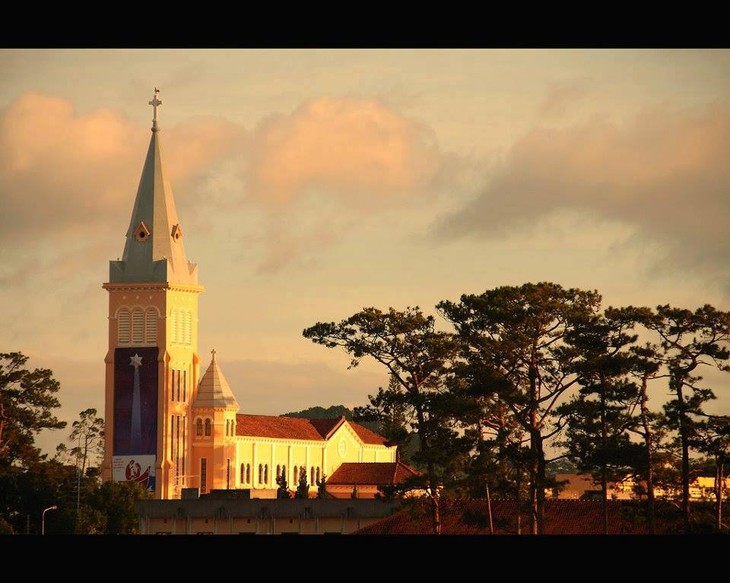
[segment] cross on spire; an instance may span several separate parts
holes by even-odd
[[[158,111],[158,107],[162,104],[162,101],[158,99],[159,88],[155,87],[154,90],[154,95],[153,99],[148,104],[153,106],[153,122],[152,131],[157,131],[158,127],[157,122]]]
[[[213,349],[211,351],[212,356],[212,360],[215,360],[216,351],[217,350]]]

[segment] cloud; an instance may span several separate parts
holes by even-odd
[[[319,362],[299,363],[288,361],[234,360],[224,360],[220,364],[228,382],[239,402],[242,413],[274,415],[278,415],[315,406],[328,406],[342,404],[349,408],[366,405],[368,401],[368,395],[377,393],[377,387],[387,385],[387,376],[385,372],[359,371],[357,375],[346,369],[347,359],[343,359],[342,369],[335,370]]]
[[[120,216],[128,217],[137,187],[150,135],[149,128],[136,127],[119,114],[107,109],[99,109],[85,115],[76,115],[70,102],[53,96],[31,92],[21,96],[0,112],[0,198],[3,203],[3,212],[0,216],[0,244],[6,247],[21,239],[26,245],[37,237],[49,238],[58,235],[73,235],[75,240],[81,241],[110,228],[125,232],[127,225],[118,221]],[[231,124],[208,120],[170,130],[170,156],[165,154],[165,165],[172,183],[185,180],[206,168],[218,156],[223,155],[239,133]],[[163,138],[163,151],[168,148]]]
[[[72,224],[80,237],[95,225],[92,217],[113,214],[117,196],[122,188],[134,189],[132,158],[139,160],[139,152],[133,149],[142,131],[131,126],[111,110],[101,109],[82,117],[75,117],[70,102],[38,93],[26,93],[4,109],[0,118],[0,192],[4,211],[0,217],[0,243],[6,246],[17,240],[33,242],[36,237],[67,230]],[[111,213],[97,213],[101,209],[111,207]]]
[[[730,229],[727,219],[730,214],[730,166],[726,163],[730,152],[730,103],[718,103],[700,111],[671,109],[665,106],[657,106],[643,111],[622,125],[601,118],[559,129],[535,128],[517,141],[484,188],[470,203],[437,223],[434,228],[435,236],[454,239],[467,235],[492,238],[518,234],[534,225],[536,221],[559,211],[578,211],[599,219],[622,222],[635,227],[642,239],[660,243],[666,251],[664,263],[656,268],[681,267],[727,277],[730,252]]]
[[[305,103],[289,115],[276,115],[265,120],[257,129],[253,138],[251,166],[249,176],[249,195],[256,200],[271,205],[283,205],[312,191],[321,192],[361,208],[375,208],[392,199],[416,194],[427,188],[440,167],[440,156],[434,135],[427,126],[406,118],[376,100],[322,97]]]
[[[327,247],[340,238],[345,225],[362,220],[364,211],[375,213],[418,196],[422,202],[449,181],[453,160],[440,152],[433,131],[376,100],[341,98],[320,98],[305,103],[290,114],[270,116],[252,132],[217,117],[198,118],[176,126],[165,125],[164,105],[160,115],[161,141],[166,173],[185,224],[210,232],[214,216],[223,212],[229,217],[241,212],[241,205],[263,217],[253,234],[261,256],[259,273],[274,273],[290,265],[310,265],[309,252]],[[0,243],[3,265],[0,280],[16,282],[28,275],[27,264],[42,261],[47,276],[65,269],[69,248],[87,264],[102,265],[120,254],[150,135],[150,125],[138,126],[111,109],[99,109],[79,115],[69,100],[29,91],[0,111]],[[198,208],[194,214],[183,212],[184,208]]]
[[[587,93],[586,86],[586,80],[572,80],[555,83],[539,107],[538,112],[539,117],[558,117],[562,116],[568,111],[569,107],[585,97]]]

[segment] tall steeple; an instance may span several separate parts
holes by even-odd
[[[103,480],[126,481],[142,481],[160,499],[178,497],[192,475],[192,453],[190,449],[191,407],[194,390],[198,383],[200,358],[197,353],[198,333],[198,296],[204,289],[198,282],[197,265],[188,261],[184,250],[181,229],[171,189],[164,175],[157,111],[162,103],[156,88],[150,104],[153,108],[152,134],[130,220],[122,260],[109,261],[109,281],[101,286],[109,292],[108,329],[109,346],[105,359],[105,449],[102,473]],[[227,410],[229,432],[236,412]]]
[[[148,282],[165,282],[196,285],[198,280],[197,265],[188,261],[183,244],[183,232],[178,218],[171,188],[164,175],[158,120],[158,109],[162,102],[158,97],[159,90],[155,87],[154,98],[148,103],[153,107],[152,134],[138,189],[126,238],[123,256],[120,261],[110,261],[109,283]]]

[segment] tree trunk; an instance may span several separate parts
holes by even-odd
[[[432,517],[432,521],[433,533],[437,535],[441,535],[441,528],[440,505],[438,485],[437,487],[432,487],[431,492]]]
[[[430,439],[425,430],[425,419],[423,410],[419,407],[416,411],[418,426],[417,432],[419,437],[421,451],[425,454],[427,461],[426,467],[427,471],[428,490],[431,501],[432,523],[433,534],[437,535],[441,534],[441,526],[440,507],[438,498],[439,494],[439,485],[435,475],[434,465],[430,453],[430,448],[431,444]]]
[[[608,534],[608,506],[607,502],[608,494],[608,470],[606,462],[602,460],[601,467],[602,515],[603,531],[604,535]],[[607,443],[606,401],[605,396],[605,381],[602,375],[600,381],[601,385],[600,400],[601,436],[601,448],[605,454]]]
[[[538,376],[536,354],[537,348],[533,343],[532,356],[529,371],[530,395],[530,428],[529,426],[531,455],[530,466],[531,534],[544,534],[545,462],[542,444],[542,436],[539,424],[538,412],[539,402],[539,388],[537,380]]]
[[[715,489],[716,503],[716,524],[718,533],[722,531],[722,502],[724,486],[723,473],[723,469],[724,467],[722,453],[716,457]]]
[[[649,412],[647,404],[648,399],[647,390],[648,376],[643,376],[642,381],[641,406],[641,417],[644,434],[645,448],[647,469],[646,472],[647,494],[647,506],[649,534],[655,534],[656,529],[655,516],[655,499],[653,479],[653,438],[649,420]]]
[[[682,381],[677,375],[673,375],[673,380],[677,397],[678,407],[678,412],[679,432],[681,448],[681,468],[682,490],[682,509],[685,534],[689,533],[690,527],[690,492],[689,494],[690,480],[689,449],[689,432],[688,421],[685,409],[685,403],[683,398]]]
[[[516,494],[517,498],[516,500],[517,512],[517,522],[516,527],[517,531],[517,535],[521,535],[521,516],[522,502],[521,497],[522,471],[522,467],[517,467],[516,484],[517,490]]]

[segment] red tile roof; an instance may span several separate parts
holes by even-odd
[[[341,426],[345,419],[343,416],[339,418],[329,418],[311,419],[310,421],[323,438],[328,439],[334,431]]]
[[[545,534],[575,535],[604,534],[601,502],[592,500],[550,499],[545,501]],[[490,534],[489,506],[486,500],[471,500],[451,501],[441,500],[442,534],[467,535]],[[411,508],[406,508],[393,515],[357,531],[353,534],[400,535],[422,535],[433,534],[429,501],[420,500]],[[644,514],[634,502],[610,500],[608,504],[608,534],[648,534]],[[491,512],[494,534],[518,534],[517,505],[515,500],[491,500]],[[681,521],[678,516],[675,520],[662,520],[656,531],[666,534],[682,532]],[[529,515],[524,506],[521,513],[520,534],[529,534]]]
[[[403,482],[406,478],[418,475],[417,471],[400,462],[356,463],[345,462],[341,464],[338,468],[326,482],[329,485],[393,485]]]
[[[310,420],[301,418],[240,414],[236,414],[236,435],[245,436],[323,441],[324,437]]]
[[[364,443],[369,444],[382,445],[386,444],[385,438],[366,428],[352,421],[346,421],[345,417],[335,418],[307,419],[292,417],[237,414],[236,435],[241,436],[261,437],[323,441],[330,438],[333,433],[345,422],[349,423],[353,430]]]
[[[352,428],[361,440],[366,444],[387,445],[387,440],[380,435],[363,426],[351,421],[349,421]]]

